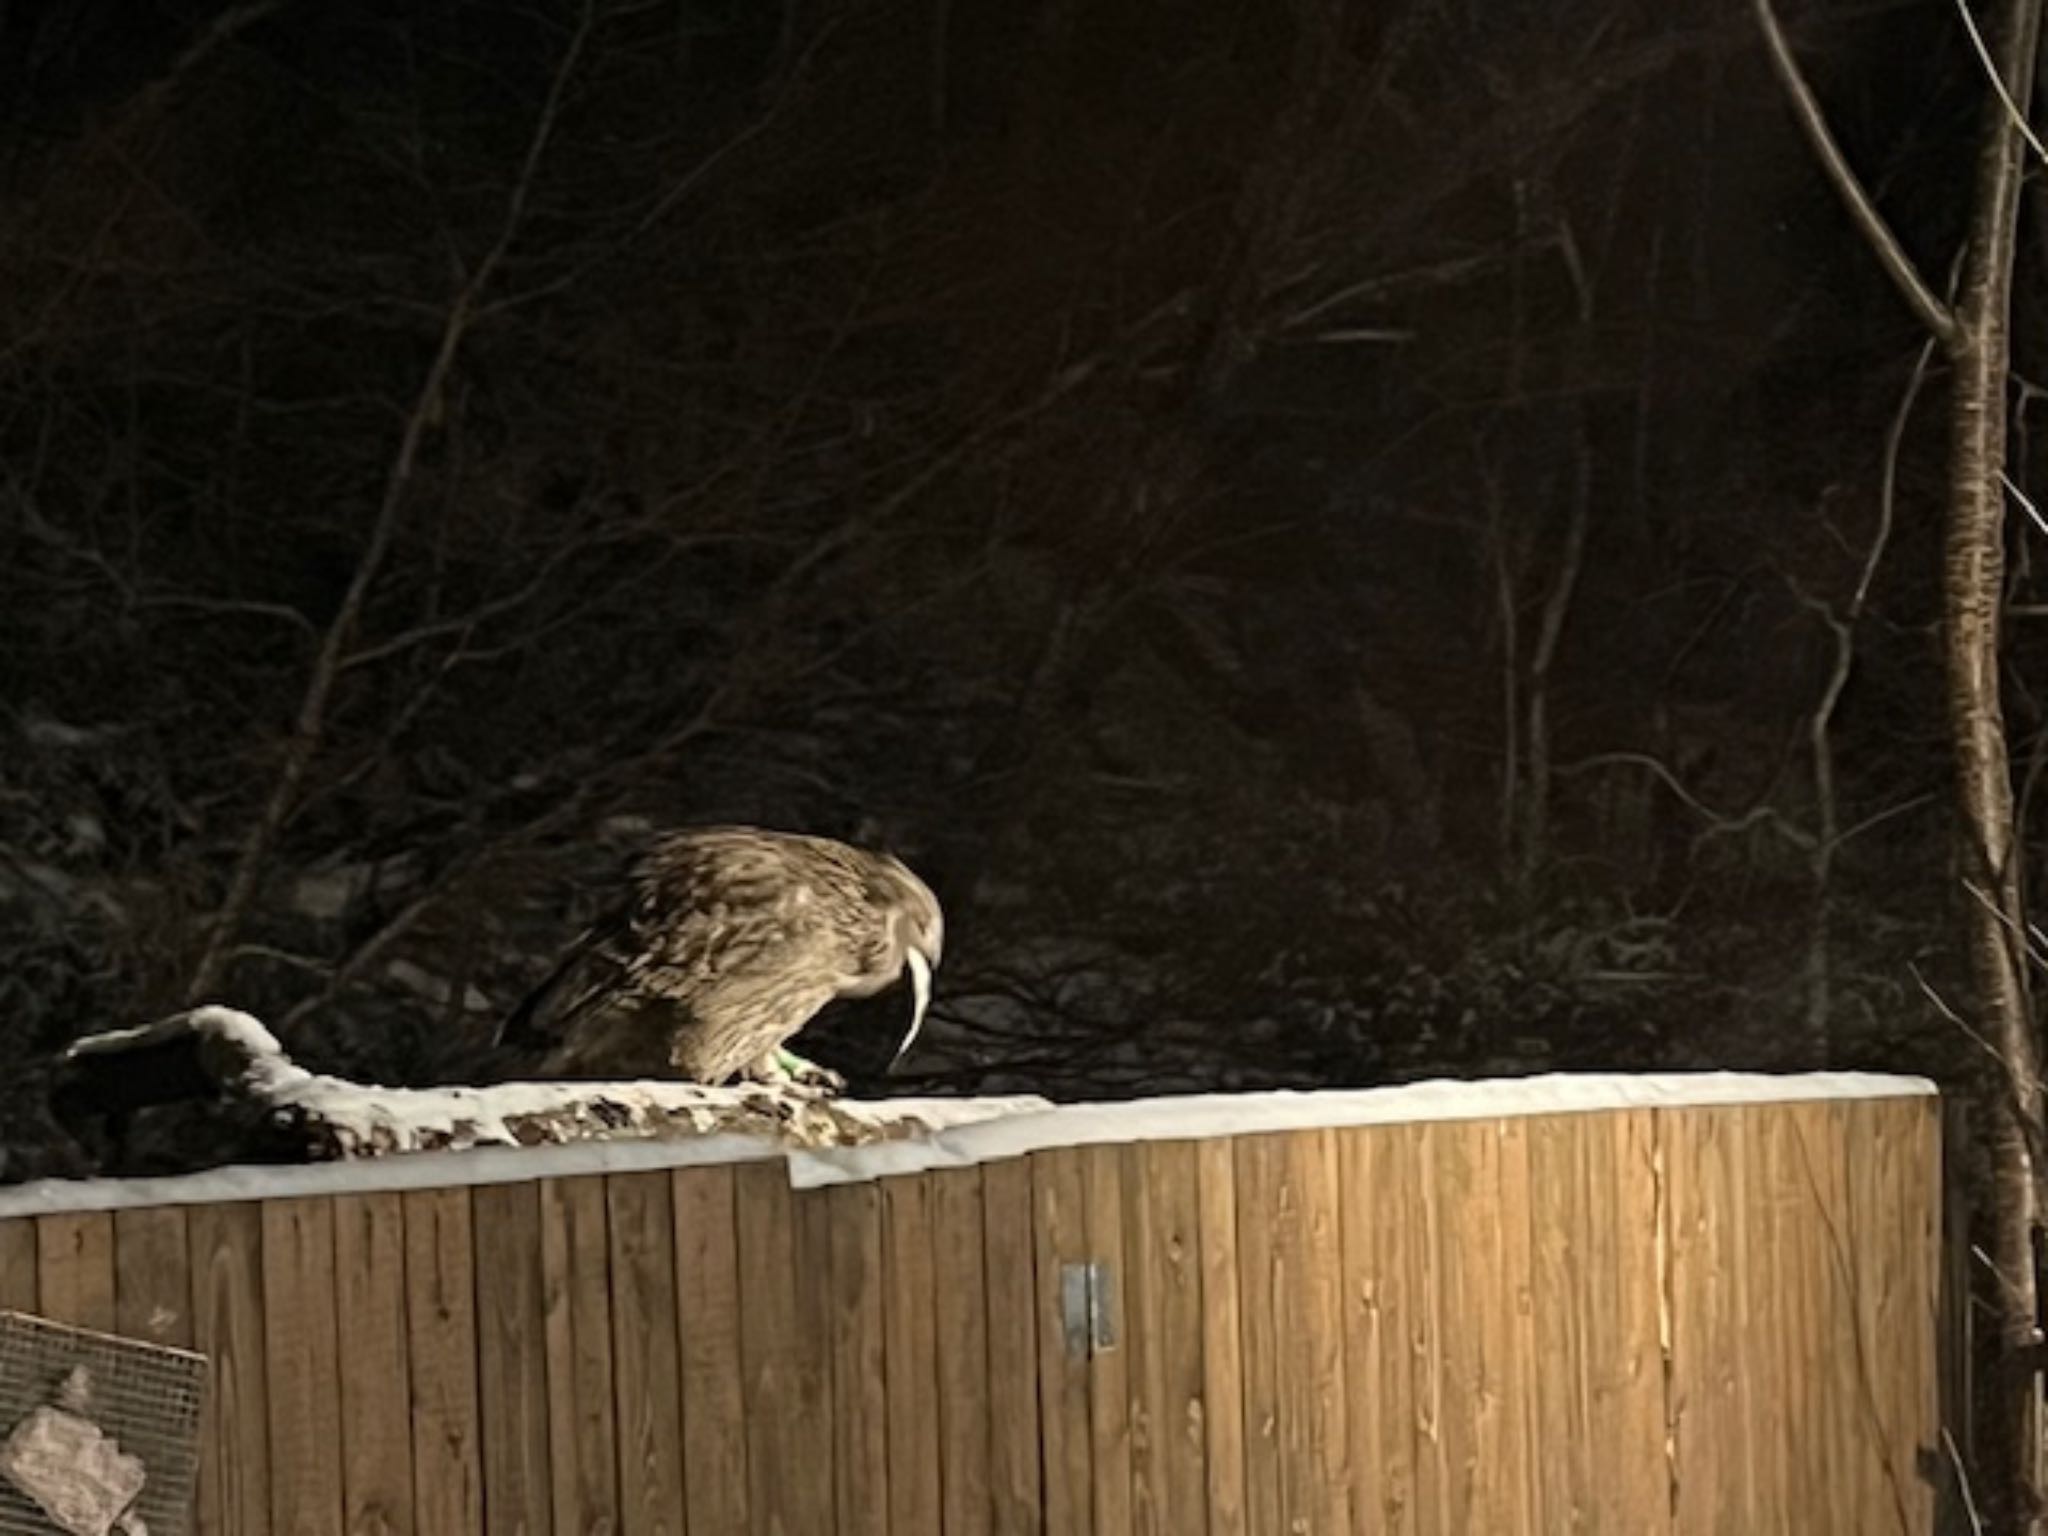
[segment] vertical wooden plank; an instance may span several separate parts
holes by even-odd
[[[1480,1317],[1490,1412],[1482,1421],[1481,1461],[1485,1469],[1487,1528],[1506,1531],[1539,1530],[1540,1497],[1530,1441],[1534,1430],[1536,1370],[1531,1239],[1528,1118],[1517,1116],[1481,1125],[1488,1252],[1495,1266],[1488,1304]]]
[[[1369,1126],[1337,1132],[1338,1185],[1343,1199],[1344,1375],[1351,1394],[1344,1427],[1351,1441],[1351,1509],[1358,1528],[1395,1536],[1416,1536],[1415,1480],[1416,1398],[1410,1338],[1420,1306],[1417,1278],[1412,1272],[1417,1174],[1412,1137],[1404,1126]]]
[[[1441,1517],[1446,1531],[1484,1530],[1484,1479],[1491,1470],[1482,1464],[1482,1418],[1486,1412],[1487,1364],[1478,1319],[1494,1275],[1493,1258],[1479,1250],[1487,1214],[1479,1136],[1472,1122],[1445,1122],[1426,1127],[1435,1190],[1437,1219],[1430,1256],[1444,1329],[1439,1333],[1441,1394],[1437,1407],[1437,1448],[1443,1501]]]
[[[1206,1427],[1206,1498],[1209,1536],[1249,1536],[1245,1510],[1243,1394],[1234,1145],[1228,1138],[1209,1138],[1197,1145],[1198,1216],[1202,1310],[1202,1389]]]
[[[1016,1157],[988,1164],[983,1169],[985,1263],[987,1274],[991,1484],[993,1496],[993,1529],[997,1536],[1036,1536],[1042,1522],[1037,1375],[1034,1249],[1029,1164]]]
[[[1443,1227],[1439,1127],[1418,1122],[1389,1129],[1395,1139],[1390,1169],[1406,1171],[1406,1178],[1386,1185],[1405,1190],[1408,1228],[1401,1241],[1402,1262],[1412,1303],[1407,1333],[1407,1398],[1413,1405],[1412,1443],[1414,1471],[1413,1493],[1416,1529],[1424,1533],[1452,1532],[1452,1480],[1444,1433],[1447,1385],[1444,1337],[1458,1322],[1447,1316],[1438,1259]]]
[[[1915,1100],[1891,1100],[1890,1113],[1901,1121],[1901,1162],[1893,1189],[1905,1256],[1901,1265],[1907,1276],[1901,1307],[1907,1362],[1901,1373],[1892,1437],[1892,1465],[1912,1469],[1924,1450],[1942,1447],[1942,1269],[1946,1263],[1944,1137],[1942,1130],[1942,1100],[1931,1095]],[[1908,1530],[1934,1530],[1940,1512],[1937,1485],[1928,1479],[1907,1479]]]
[[[682,1421],[678,1355],[678,1308],[671,1176],[664,1171],[613,1174],[604,1180],[609,1222],[621,1525],[624,1536],[683,1536],[685,1510]]]
[[[1129,1359],[1130,1324],[1125,1303],[1129,1280],[1120,1257],[1126,1252],[1122,1148],[1103,1144],[1081,1149],[1088,1250],[1111,1263],[1115,1278],[1105,1304],[1115,1346],[1097,1355],[1092,1365],[1089,1408],[1095,1536],[1131,1536],[1133,1529]]]
[[[842,1536],[886,1536],[889,1524],[887,1387],[885,1377],[885,1312],[880,1188],[871,1180],[824,1190],[816,1197],[823,1206],[829,1238],[829,1350],[833,1413],[835,1530]]]
[[[1603,1196],[1600,1208],[1588,1212],[1593,1230],[1612,1240],[1613,1291],[1589,1317],[1589,1354],[1603,1366],[1592,1380],[1593,1445],[1614,1448],[1605,1485],[1613,1529],[1645,1536],[1663,1536],[1671,1530],[1673,1502],[1667,1446],[1670,1422],[1664,1337],[1669,1253],[1667,1168],[1661,1122],[1653,1110],[1634,1110],[1601,1116],[1601,1132],[1588,1143]]]
[[[942,1529],[941,1462],[932,1195],[929,1177],[919,1174],[889,1178],[882,1183],[885,1364],[890,1532],[895,1533],[937,1533]]]
[[[1911,1099],[1871,1099],[1839,1105],[1849,1211],[1849,1278],[1857,1309],[1859,1374],[1865,1384],[1857,1423],[1867,1486],[1861,1512],[1867,1528],[1931,1529],[1931,1486],[1916,1474],[1915,1444],[1937,1445],[1932,1419],[1915,1405],[1929,1371],[1936,1318],[1924,1301],[1928,1246],[1915,1233],[1931,1234],[1926,1194],[1937,1167],[1933,1147],[1918,1139],[1926,1105]]]
[[[409,1536],[413,1529],[413,1489],[410,1414],[410,1375],[405,1306],[405,1250],[402,1205],[396,1193],[337,1196],[332,1203],[335,1285],[338,1331],[345,1527],[351,1536]]]
[[[1131,1518],[1134,1536],[1159,1536],[1170,1530],[1166,1459],[1160,1441],[1162,1420],[1167,1414],[1159,1303],[1149,1260],[1158,1242],[1158,1220],[1138,1145],[1121,1147],[1125,1250],[1118,1256],[1126,1325],[1123,1341],[1128,1400]]]
[[[133,1207],[114,1212],[114,1272],[116,1331],[126,1337],[182,1349],[193,1346],[193,1289],[185,1207]],[[195,1480],[188,1485],[181,1515],[190,1520],[197,1512],[199,1495]]]
[[[181,1207],[139,1207],[114,1212],[114,1278],[116,1331],[123,1335],[173,1347],[190,1347],[193,1342],[193,1279],[190,1267],[186,1210]],[[195,1485],[193,1495],[195,1511],[199,1494]]]
[[[1088,1244],[1083,1173],[1080,1150],[1065,1148],[1036,1153],[1030,1158],[1036,1248],[1039,1388],[1043,1419],[1044,1528],[1048,1536],[1089,1536],[1093,1529],[1093,1461],[1090,1442],[1090,1347],[1085,1339],[1072,1349],[1067,1336],[1064,1274],[1099,1257],[1116,1269],[1120,1255],[1094,1255]]]
[[[594,1176],[542,1180],[540,1193],[542,1274],[554,1528],[562,1536],[591,1536],[618,1529],[619,1513],[609,1281],[609,1246],[603,1180]]]
[[[260,1211],[253,1203],[194,1206],[187,1217],[194,1347],[211,1359],[209,1388],[203,1404],[198,1491],[199,1529],[207,1536],[265,1536],[270,1528],[268,1397],[264,1341],[264,1291]]]
[[[1899,1122],[1900,1167],[1890,1191],[1900,1218],[1901,1265],[1907,1276],[1901,1299],[1902,1330],[1909,1364],[1901,1373],[1898,1415],[1893,1427],[1892,1465],[1907,1471],[1916,1467],[1923,1449],[1941,1445],[1942,1362],[1940,1352],[1943,1329],[1941,1288],[1945,1254],[1945,1176],[1942,1102],[1934,1096],[1888,1101],[1887,1112]],[[1936,1485],[1925,1478],[1906,1477],[1909,1530],[1936,1530],[1939,1500]]]
[[[1414,1385],[1425,1406],[1421,1431],[1427,1463],[1422,1490],[1428,1530],[1479,1530],[1479,1418],[1483,1412],[1483,1359],[1475,1320],[1490,1276],[1486,1258],[1474,1253],[1473,1211],[1479,1202],[1479,1171],[1473,1128],[1467,1121],[1415,1125],[1417,1159],[1423,1163],[1423,1264],[1430,1297],[1432,1356],[1416,1364],[1427,1378]]]
[[[1589,1357],[1587,1333],[1591,1320],[1580,1294],[1600,1286],[1603,1278],[1597,1258],[1600,1233],[1591,1220],[1589,1145],[1599,1116],[1559,1115],[1535,1118],[1528,1129],[1533,1198],[1530,1214],[1536,1337],[1547,1367],[1535,1387],[1538,1427],[1539,1498],[1547,1529],[1583,1530],[1595,1519],[1600,1497],[1594,1471],[1595,1448],[1591,1430],[1593,1361]]]
[[[1306,1301],[1306,1220],[1303,1210],[1301,1133],[1275,1134],[1264,1153],[1267,1230],[1263,1260],[1267,1274],[1261,1303],[1265,1316],[1258,1331],[1265,1341],[1261,1383],[1271,1424],[1273,1496],[1278,1500],[1278,1529],[1323,1536],[1313,1503],[1310,1386],[1300,1338],[1310,1325],[1302,1310]]]
[[[415,1530],[419,1536],[481,1536],[483,1521],[481,1430],[478,1396],[479,1349],[471,1194],[465,1187],[407,1192],[402,1197],[407,1355],[409,1360]]]
[[[1749,1197],[1743,1148],[1749,1111],[1739,1107],[1660,1110],[1669,1162],[1670,1219],[1671,1403],[1676,1486],[1675,1529],[1685,1536],[1716,1532],[1737,1536],[1754,1528],[1748,1430],[1751,1393],[1760,1390],[1768,1402],[1787,1382],[1763,1344],[1748,1338],[1747,1296]],[[1751,1362],[1764,1368],[1767,1381],[1755,1381]],[[1803,1489],[1804,1496],[1825,1498],[1819,1490]]]
[[[1910,1379],[1929,1319],[1906,1316],[1906,1301],[1915,1260],[1905,1243],[1901,1209],[1913,1205],[1899,1162],[1908,1127],[1885,1112],[1896,1101],[1866,1100],[1840,1104],[1835,1120],[1845,1147],[1845,1220],[1838,1272],[1848,1289],[1857,1376],[1863,1385],[1852,1421],[1861,1493],[1856,1513],[1861,1529],[1916,1530],[1911,1487],[1924,1481],[1912,1475],[1914,1463],[1897,1461],[1898,1425],[1910,1416],[1900,1389]]]
[[[1835,1474],[1830,1445],[1830,1331],[1836,1291],[1821,1236],[1829,1213],[1817,1201],[1813,1155],[1802,1120],[1786,1104],[1755,1107],[1737,1124],[1751,1151],[1742,1163],[1757,1240],[1753,1255],[1746,1256],[1744,1281],[1752,1295],[1744,1316],[1746,1348],[1759,1378],[1754,1382],[1755,1400],[1772,1405],[1771,1424],[1758,1426],[1754,1456],[1770,1495],[1758,1498],[1757,1521],[1762,1529],[1791,1535],[1814,1529],[1835,1496],[1823,1483]]]
[[[1327,1131],[1302,1131],[1281,1137],[1278,1196],[1273,1212],[1274,1305],[1284,1529],[1302,1536],[1334,1536],[1349,1529],[1349,1488],[1345,1465],[1347,1442],[1342,1384],[1341,1250],[1334,1135]]]
[[[1854,1250],[1858,1257],[1853,1283],[1858,1300],[1859,1356],[1872,1387],[1865,1401],[1869,1456],[1875,1474],[1870,1509],[1872,1526],[1896,1524],[1900,1529],[1928,1528],[1928,1512],[1917,1507],[1927,1480],[1915,1476],[1910,1442],[1902,1442],[1901,1429],[1915,1420],[1908,1395],[1933,1318],[1911,1307],[1918,1258],[1908,1237],[1917,1200],[1905,1162],[1912,1135],[1911,1122],[1895,1114],[1904,1100],[1867,1100],[1848,1104],[1847,1166]]]
[[[37,1247],[34,1218],[17,1218],[0,1222],[0,1309],[34,1313],[37,1309]]]
[[[747,1424],[748,1504],[754,1531],[762,1536],[831,1532],[833,1522],[831,1429],[826,1419],[828,1380],[812,1322],[829,1283],[829,1248],[799,1231],[798,1201],[791,1193],[785,1168],[778,1161],[742,1165],[735,1169],[736,1220],[741,1302],[741,1349]]]
[[[489,1536],[549,1536],[553,1530],[552,1469],[540,1202],[537,1183],[479,1186],[473,1193],[477,1336],[485,1529]]]
[[[272,1531],[278,1536],[334,1536],[343,1530],[342,1426],[336,1309],[334,1208],[326,1198],[311,1197],[262,1202],[261,1206],[264,1346],[269,1404]]]
[[[983,1170],[977,1166],[933,1172],[934,1251],[941,1448],[940,1461],[943,1528],[946,1536],[988,1536],[992,1519],[987,1298]]]
[[[1281,1436],[1278,1256],[1276,1248],[1276,1215],[1282,1199],[1284,1138],[1276,1133],[1239,1137],[1235,1149],[1245,1450],[1245,1503],[1247,1524],[1253,1532],[1284,1531]]]
[[[1803,1536],[1806,1526],[1801,1466],[1815,1446],[1814,1423],[1818,1384],[1800,1358],[1810,1338],[1806,1318],[1816,1298],[1808,1296],[1801,1271],[1802,1229],[1810,1215],[1810,1200],[1789,1121],[1773,1106],[1760,1109],[1744,1128],[1751,1145],[1741,1167],[1756,1237],[1748,1273],[1748,1349],[1776,1383],[1770,1394],[1759,1399],[1772,1405],[1768,1422],[1755,1427],[1752,1454],[1760,1487],[1756,1511],[1758,1536]]]
[[[181,1206],[125,1209],[114,1216],[116,1331],[125,1336],[176,1347],[189,1347],[193,1339],[192,1302],[186,1211]]]
[[[698,1536],[749,1531],[747,1424],[741,1349],[741,1302],[734,1174],[730,1166],[677,1170],[672,1176],[676,1257],[679,1359],[684,1422],[684,1484],[688,1516],[685,1527]]]
[[[1939,1322],[1938,1425],[1965,1458],[1977,1444],[1973,1406],[1978,1396],[1974,1375],[1974,1312],[1972,1292],[1977,1265],[1971,1242],[1971,1150],[1974,1143],[1970,1107],[1961,1097],[1945,1099],[1939,1106],[1940,1186],[1939,1190],[1941,1261],[1935,1291]],[[1938,1483],[1936,1531],[1964,1530],[1972,1514],[1965,1498],[1975,1496],[1944,1455],[1945,1470]],[[1944,1441],[1932,1435],[1927,1443],[1941,1449]]]
[[[1858,1337],[1860,1296],[1868,1277],[1861,1273],[1862,1235],[1854,1226],[1847,1164],[1849,1103],[1837,1100],[1785,1106],[1800,1127],[1811,1206],[1810,1250],[1821,1305],[1822,1381],[1827,1400],[1822,1422],[1828,1451],[1829,1484],[1822,1497],[1825,1521],[1814,1529],[1875,1530],[1889,1523],[1874,1501],[1883,1488],[1883,1471],[1874,1454],[1869,1406],[1876,1383]],[[1769,1402],[1780,1383],[1766,1378],[1756,1400]]]
[[[1126,1154],[1127,1312],[1131,1323],[1133,1383],[1133,1485],[1138,1531],[1162,1533],[1201,1532],[1207,1526],[1206,1425],[1203,1392],[1199,1177],[1193,1142],[1151,1142],[1129,1147]]]
[[[795,1381],[798,1394],[808,1414],[805,1445],[809,1460],[800,1470],[802,1529],[823,1532],[836,1529],[837,1477],[837,1438],[833,1422],[834,1358],[833,1234],[831,1204],[824,1189],[793,1193],[791,1205],[796,1284]]]
[[[110,1333],[116,1324],[113,1218],[109,1212],[46,1215],[36,1218],[39,1312],[51,1320]]]

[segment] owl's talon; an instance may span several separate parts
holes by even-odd
[[[845,1079],[840,1074],[811,1062],[780,1046],[758,1057],[741,1075],[750,1081],[787,1091],[803,1091],[820,1095],[837,1094],[845,1089]]]
[[[846,1079],[837,1072],[809,1061],[786,1049],[778,1047],[775,1053],[779,1063],[793,1083],[834,1093],[842,1092],[846,1086]]]

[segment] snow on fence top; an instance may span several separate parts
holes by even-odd
[[[1105,1143],[1202,1139],[1281,1131],[1671,1107],[1932,1096],[1937,1088],[1925,1078],[1856,1072],[1779,1075],[1714,1072],[1664,1075],[1554,1074],[1476,1081],[1443,1079],[1372,1089],[1175,1096],[1117,1103],[1073,1105],[979,1119],[899,1140],[857,1146],[788,1148],[792,1184],[798,1188],[867,1180],[899,1173],[997,1160],[1047,1148]]]
[[[793,1186],[800,1189],[1003,1159],[1054,1147],[1210,1138],[1290,1130],[1642,1109],[1933,1096],[1937,1089],[1925,1078],[1856,1072],[1783,1075],[1715,1072],[1658,1075],[1558,1074],[1479,1081],[1439,1080],[1372,1089],[1175,1096],[1122,1102],[1057,1106],[1029,1098],[839,1102],[836,1112],[891,1126],[890,1138],[847,1145],[798,1145],[783,1137],[723,1132],[669,1139],[583,1140],[532,1146],[481,1146],[304,1165],[231,1167],[188,1175],[136,1180],[52,1180],[0,1190],[0,1218],[36,1214],[519,1182],[540,1179],[785,1158]],[[581,1085],[576,1087],[672,1093],[684,1084]]]

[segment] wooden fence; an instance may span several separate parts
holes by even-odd
[[[199,1499],[208,1536],[576,1536],[1055,1533],[1262,1536],[1302,1533],[1923,1533],[1932,1530],[1939,1139],[1937,1101],[1925,1096],[1530,1116],[1044,1150],[1005,1161],[796,1192],[778,1161],[478,1186],[45,1215],[0,1222],[0,1305],[206,1350],[216,1365]]]

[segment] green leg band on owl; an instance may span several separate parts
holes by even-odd
[[[784,1047],[776,1047],[769,1057],[789,1081],[802,1085],[836,1089],[844,1087],[844,1080],[838,1073],[809,1061]]]

